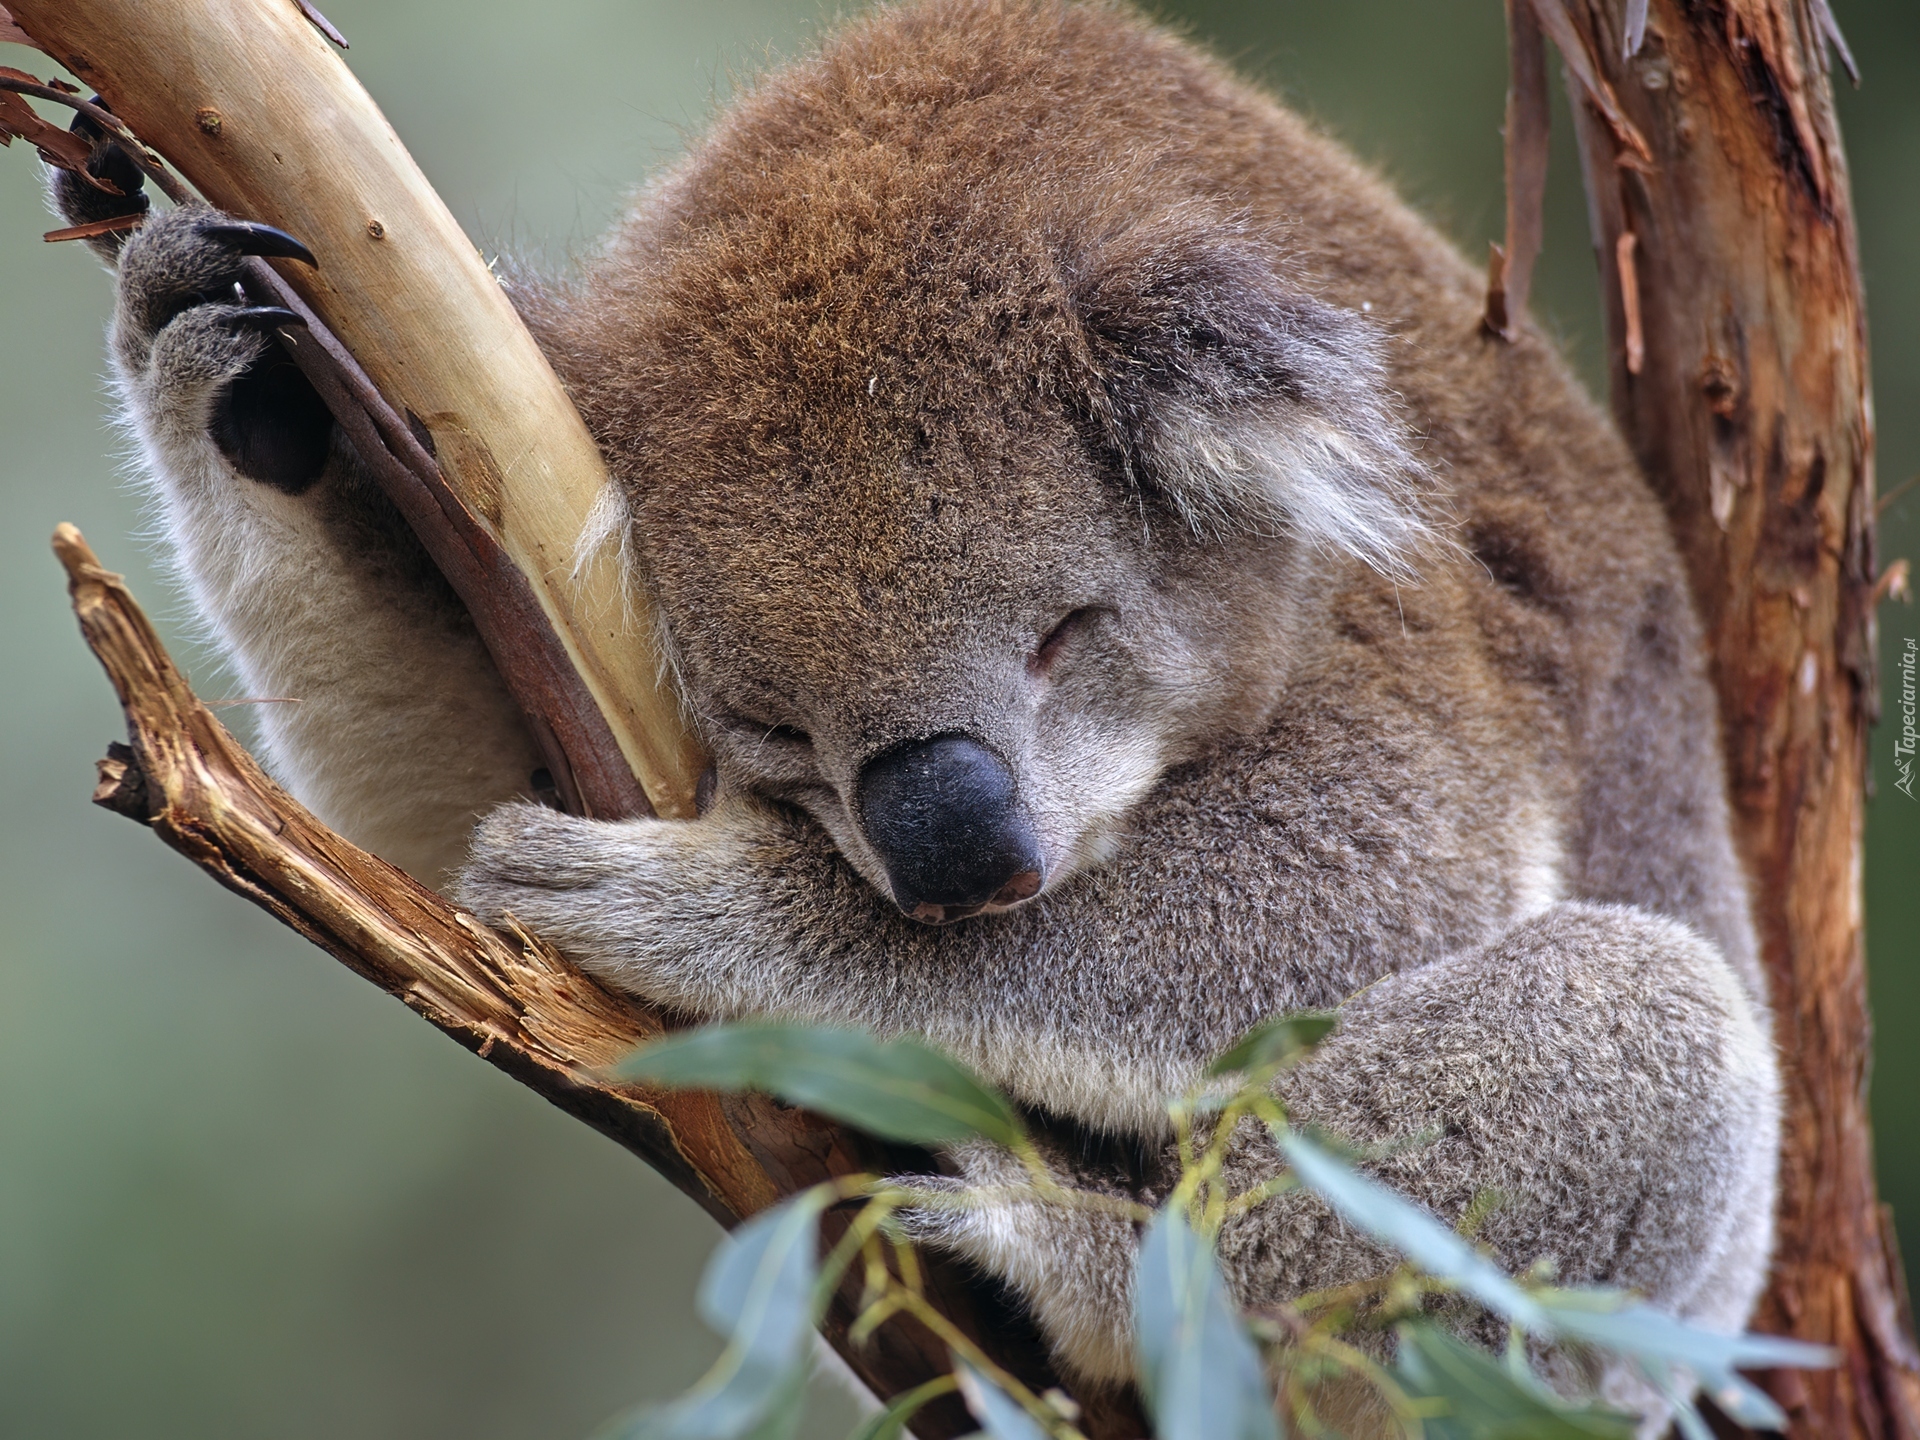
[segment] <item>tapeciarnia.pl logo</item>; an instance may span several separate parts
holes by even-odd
[[[1895,786],[1910,799],[1916,799],[1914,767],[1917,736],[1916,727],[1916,668],[1920,658],[1920,644],[1914,637],[1906,637],[1898,661],[1898,668],[1901,679],[1899,695],[1900,727],[1894,746],[1896,777]]]

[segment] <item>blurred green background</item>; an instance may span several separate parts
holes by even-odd
[[[120,729],[109,691],[77,638],[45,539],[58,519],[79,522],[110,565],[127,570],[209,696],[226,693],[143,545],[98,381],[109,282],[79,247],[44,247],[37,164],[18,146],[0,165],[0,794],[0,1436],[21,1440],[135,1436],[508,1440],[581,1437],[620,1406],[684,1386],[718,1347],[691,1316],[691,1290],[715,1233],[709,1221],[637,1162],[458,1049],[382,995],[208,881],[133,825],[87,805],[93,761]],[[491,0],[324,0],[355,46],[349,57],[454,211],[483,245],[563,261],[604,227],[627,189],[674,155],[739,80],[806,42],[831,16],[818,0],[548,0],[537,8]],[[1164,7],[1358,148],[1476,256],[1499,231],[1504,48],[1499,0],[1199,0]],[[1920,15],[1911,0],[1835,0],[1866,80],[1842,95],[1871,308],[1883,491],[1920,469]],[[1920,1254],[1920,1002],[1920,807],[1891,788],[1891,737],[1877,734],[1868,862],[1870,954],[1881,1047],[1873,1086],[1883,1187]],[[1538,307],[1591,377],[1598,374],[1599,327],[1591,256],[1562,100]],[[1881,555],[1920,555],[1920,493],[1886,512]],[[833,1393],[817,1402],[809,1435],[845,1434],[850,1406]],[[1883,610],[1883,653],[1920,629],[1920,609]],[[0,47],[0,62],[32,67],[40,57]]]

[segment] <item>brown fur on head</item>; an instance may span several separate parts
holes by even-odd
[[[1262,723],[1295,655],[1296,607],[1329,566],[1361,561],[1398,575],[1424,532],[1408,443],[1395,416],[1371,324],[1312,295],[1281,231],[1177,160],[1188,143],[1155,89],[1212,82],[1190,53],[1114,9],[1020,6],[1018,23],[945,25],[938,6],[875,17],[820,59],[773,77],[647,202],[548,336],[628,495],[637,548],[725,781],[805,804],[870,880],[888,885],[855,812],[861,766],[904,742],[964,733],[1008,762],[1050,885],[1102,855],[1117,820],[1163,771],[1208,740]],[[1030,132],[1057,106],[1087,120],[1035,153]],[[1062,51],[1124,48],[1125,63],[1062,63]],[[1135,85],[1142,40],[1167,72]]]

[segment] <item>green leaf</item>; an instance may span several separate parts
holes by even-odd
[[[695,1387],[676,1401],[642,1410],[613,1431],[607,1440],[788,1440],[794,1431],[810,1366],[809,1342],[815,1321],[819,1218],[834,1197],[832,1186],[816,1186],[753,1218],[722,1242],[703,1279],[697,1302],[702,1317],[729,1340],[719,1359]]]
[[[971,1413],[984,1427],[982,1434],[992,1440],[1047,1440],[1046,1433],[1016,1400],[963,1360],[955,1356],[955,1374],[962,1394]]]
[[[1425,1421],[1426,1440],[1597,1440],[1632,1440],[1636,1425],[1632,1417],[1597,1406],[1574,1406],[1558,1398],[1529,1372],[1510,1367],[1431,1324],[1418,1321],[1398,1327],[1397,1375],[1411,1397],[1443,1401],[1446,1413]]]
[[[1620,1295],[1602,1292],[1556,1291],[1542,1296],[1552,1334],[1634,1358],[1656,1383],[1667,1383],[1673,1366],[1683,1366],[1697,1377],[1703,1389],[1730,1418],[1753,1428],[1783,1429],[1787,1419],[1770,1398],[1735,1372],[1742,1368],[1823,1368],[1837,1361],[1833,1350],[1780,1337],[1712,1333]]]
[[[1414,1266],[1433,1277],[1455,1285],[1494,1312],[1532,1332],[1550,1329],[1545,1308],[1467,1241],[1416,1205],[1343,1163],[1294,1130],[1276,1130],[1276,1138],[1302,1184],[1316,1193],[1349,1223],[1402,1253]]]
[[[709,1325],[732,1342],[768,1359],[780,1359],[803,1346],[814,1324],[819,1216],[836,1198],[832,1185],[821,1185],[802,1192],[752,1218],[722,1240],[706,1270],[695,1304]]]
[[[1275,1069],[1306,1055],[1337,1027],[1338,1015],[1330,1011],[1301,1011],[1282,1016],[1256,1026],[1210,1064],[1205,1072],[1208,1077]]]
[[[1193,1232],[1181,1210],[1170,1206],[1155,1217],[1142,1243],[1135,1279],[1135,1338],[1137,1370],[1159,1440],[1278,1440],[1277,1420],[1257,1349],[1231,1303],[1209,1245]]]
[[[1020,1142],[1021,1126],[1009,1103],[954,1060],[911,1038],[883,1041],[859,1030],[766,1022],[708,1026],[668,1037],[634,1052],[615,1071],[621,1078],[716,1090],[760,1089],[791,1103],[859,1127],[882,1138],[914,1144],[939,1144],[980,1136],[1008,1146]]]
[[[906,1425],[925,1404],[954,1390],[957,1384],[956,1377],[950,1374],[938,1376],[897,1396],[881,1411],[867,1418],[854,1432],[849,1440],[902,1440]]]
[[[805,1394],[814,1369],[809,1354],[788,1368],[766,1406],[761,1419],[741,1436],[739,1440],[794,1440],[803,1418]]]

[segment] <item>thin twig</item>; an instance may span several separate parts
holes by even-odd
[[[1876,502],[1876,518],[1883,515],[1894,503],[1920,483],[1920,473],[1916,473],[1879,497]]]

